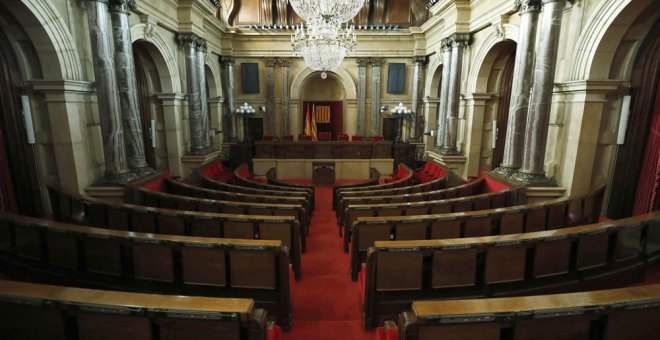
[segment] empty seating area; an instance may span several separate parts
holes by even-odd
[[[15,215],[3,214],[0,218],[0,232],[3,236],[1,246],[3,265],[13,278],[44,280],[88,287],[171,294],[249,298],[255,299],[257,307],[266,309],[285,328],[289,328],[291,312],[288,253],[281,241],[228,239],[163,235],[102,229],[47,221]]]
[[[210,339],[222,334],[222,339],[233,340],[267,340],[267,322],[265,310],[255,307],[252,299],[196,297],[177,296],[131,293],[77,288],[11,281],[0,281],[0,333],[3,339],[9,340],[30,339],[81,339],[128,339],[143,340],[188,339]]]
[[[398,315],[398,329],[388,328],[391,338],[377,337],[378,340],[393,339],[412,340],[459,339],[482,339],[486,340],[515,339],[648,339],[657,337],[660,332],[660,305],[658,300],[660,296],[660,285],[655,285],[562,294],[489,299],[438,301],[415,301],[410,310]]]
[[[375,327],[384,320],[396,318],[396,314],[409,309],[411,302],[420,300],[489,297],[565,292],[621,286],[643,280],[646,270],[660,261],[660,212],[615,221],[556,230],[512,235],[445,240],[378,242],[369,251],[363,280],[365,328]]]

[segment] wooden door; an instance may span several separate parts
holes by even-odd
[[[263,118],[248,118],[248,122],[247,126],[248,130],[248,141],[259,141],[263,139]]]
[[[383,130],[382,132],[385,140],[390,141],[395,141],[397,136],[398,123],[398,119],[394,118],[383,118]]]

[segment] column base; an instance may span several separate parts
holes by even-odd
[[[101,178],[98,182],[99,185],[124,185],[137,179],[136,175],[129,171],[125,171],[118,173],[106,173],[103,178]]]
[[[459,151],[454,147],[455,148],[451,148],[443,147],[441,148],[440,148],[439,152],[441,155],[450,156],[455,156],[460,155]]]
[[[133,168],[131,169],[132,173],[137,177],[135,178],[141,179],[155,173],[156,171],[150,167],[146,165],[144,166]]]
[[[542,187],[550,187],[557,186],[556,182],[552,179],[546,177],[544,173],[529,173],[521,171],[518,171],[511,175],[508,179],[514,182],[525,186]]]
[[[517,172],[519,168],[516,168],[503,165],[501,165],[495,169],[490,172],[501,177],[508,178],[512,176]]]

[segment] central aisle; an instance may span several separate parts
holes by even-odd
[[[293,315],[293,325],[291,331],[283,333],[283,338],[287,340],[332,339],[375,339],[375,332],[365,331],[362,325],[361,306],[358,284],[350,279],[350,256],[342,251],[342,240],[338,235],[338,227],[332,205],[332,186],[315,186],[315,208],[307,241],[307,252],[302,255],[302,279],[298,281],[291,280]]]

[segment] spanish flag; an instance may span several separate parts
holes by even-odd
[[[311,133],[312,141],[318,141],[318,137],[316,121],[315,119],[316,113],[315,106],[313,106],[313,108],[311,116],[311,124],[310,122],[311,128]]]

